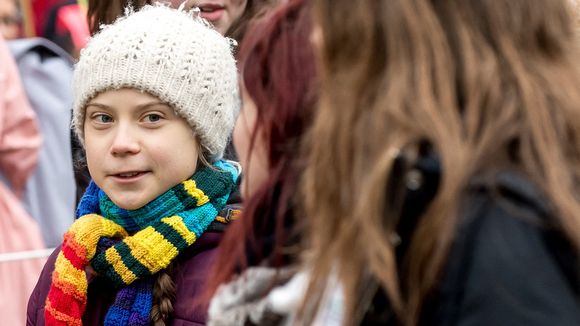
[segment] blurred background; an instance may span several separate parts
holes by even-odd
[[[27,301],[47,257],[62,240],[62,234],[74,220],[74,212],[76,201],[76,184],[74,175],[72,141],[70,126],[72,98],[71,89],[73,66],[90,35],[87,19],[87,1],[55,0],[0,0],[0,140],[0,245],[0,293],[11,293],[0,298],[0,325],[24,325]]]
[[[68,52],[73,58],[77,58],[79,49],[83,47],[89,36],[89,30],[86,18],[86,1],[62,0],[0,0],[0,31],[6,40],[11,40],[22,38],[41,37],[49,40],[56,44]]]

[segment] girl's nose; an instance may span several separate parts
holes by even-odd
[[[111,146],[111,153],[115,156],[120,156],[134,154],[138,153],[140,150],[140,146],[137,135],[134,129],[129,126],[125,125],[119,125],[113,139]]]

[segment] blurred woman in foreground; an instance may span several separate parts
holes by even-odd
[[[426,325],[580,325],[578,250],[580,245],[580,83],[573,25],[567,0],[411,0],[367,1],[317,0],[315,14],[318,23],[316,37],[321,66],[321,103],[311,135],[311,152],[304,176],[304,198],[311,227],[309,242],[313,250],[307,261],[313,275],[302,313],[305,323],[329,311],[338,313],[343,324],[378,322],[383,324]],[[328,287],[335,275],[343,291]]]

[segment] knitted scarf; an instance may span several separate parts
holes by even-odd
[[[237,168],[225,161],[218,161],[214,166],[201,168],[190,178],[172,188],[141,208],[131,211],[125,210],[115,205],[101,189],[91,182],[78,207],[77,214],[78,218],[64,235],[64,240],[56,260],[51,285],[45,305],[45,325],[82,325],[82,317],[86,307],[88,287],[86,269],[90,264],[97,273],[121,289],[107,315],[109,322],[116,325],[140,325],[142,318],[147,325],[151,308],[152,282],[147,282],[148,277],[168,266],[179,253],[193,244],[217,216],[233,189],[238,176]],[[122,289],[134,283],[133,289]]]

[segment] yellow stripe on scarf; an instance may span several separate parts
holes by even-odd
[[[172,259],[178,255],[178,250],[173,244],[164,238],[163,235],[156,231],[153,227],[150,226],[135,234],[133,237],[126,238],[124,241],[130,249],[133,256],[153,274],[159,271],[164,267],[169,265]]]
[[[111,247],[110,249],[105,251],[105,255],[107,262],[112,265],[114,269],[121,278],[125,284],[130,284],[138,278],[123,262],[121,257],[115,248]]]
[[[191,196],[197,199],[197,206],[201,206],[209,202],[209,200],[208,196],[204,194],[202,190],[198,189],[194,180],[187,180],[183,182],[184,188],[190,196]]]
[[[58,277],[59,281],[73,285],[75,288],[75,290],[81,293],[86,293],[88,285],[87,283],[85,271],[84,270],[80,270],[73,266],[72,264],[61,252],[57,257],[55,264],[55,269],[53,273],[58,273]]]
[[[75,242],[83,247],[84,247],[85,253],[81,253],[77,252],[77,256],[84,257],[88,260],[91,260],[94,256],[96,252],[96,246],[101,236],[102,237],[126,237],[127,233],[122,227],[114,222],[104,218],[96,214],[89,214],[81,217],[76,221],[72,225],[67,233],[74,234]],[[75,247],[75,251],[81,249],[76,247]]]
[[[184,223],[182,218],[178,216],[173,216],[171,217],[166,217],[161,219],[162,222],[172,227],[186,242],[188,246],[192,244],[196,241],[196,233],[189,231],[187,227]]]

